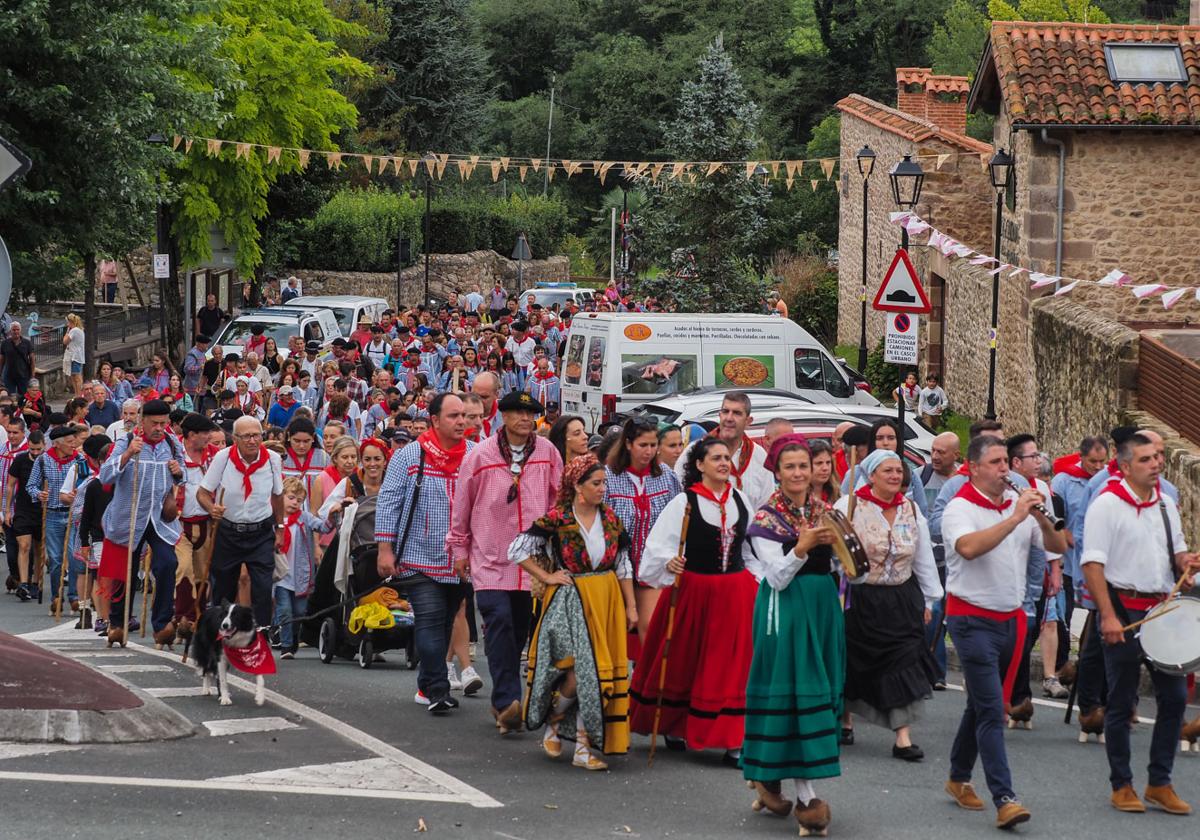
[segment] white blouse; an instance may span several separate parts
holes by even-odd
[[[674,584],[675,576],[666,567],[668,562],[678,554],[684,511],[688,502],[687,493],[679,493],[667,504],[653,526],[647,538],[639,569],[640,582],[653,587],[664,588]],[[743,493],[735,488],[725,503],[726,525],[732,528],[737,521],[739,511],[734,496],[740,497],[750,516],[747,526],[752,522],[755,508]],[[700,515],[707,524],[720,528],[721,508],[714,502],[702,497],[697,497],[697,509],[692,511],[692,516]],[[763,577],[761,563],[755,556],[748,539],[743,542],[742,558],[746,569],[759,579]]]
[[[754,537],[749,540],[756,558],[760,580],[765,580],[772,589],[779,591],[786,589],[808,560],[808,554],[797,556],[793,550],[785,553],[783,543],[760,537]]]
[[[597,569],[603,562],[607,549],[602,516],[597,512],[591,527],[585,528],[575,513],[576,525],[584,542],[592,570]],[[546,538],[523,532],[517,535],[509,546],[508,555],[509,561],[514,564],[519,564],[525,560],[545,555],[547,542]],[[619,549],[614,562],[614,572],[619,580],[632,579],[632,567],[627,549]]]
[[[932,550],[932,544],[927,520],[914,502],[912,509],[915,516],[918,531],[912,565],[925,600],[926,608],[931,609],[940,601],[944,593],[940,580]],[[850,495],[839,497],[834,507],[849,518],[848,509]],[[883,515],[877,506],[867,502],[866,506],[871,507],[882,519]],[[863,504],[860,499],[855,508],[861,508]]]

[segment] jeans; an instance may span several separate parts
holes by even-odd
[[[280,625],[280,639],[282,651],[295,651],[298,647],[295,631],[296,625],[292,620],[302,618],[307,612],[307,596],[297,596],[293,591],[277,585],[274,589],[274,599],[275,603],[274,622]]]
[[[29,377],[24,378],[6,373],[3,377],[3,383],[7,391],[11,394],[23,397],[27,389]]]
[[[1103,647],[1099,630],[1099,616],[1093,609],[1089,618],[1090,626],[1086,638],[1082,639],[1077,674],[1077,701],[1080,714],[1086,714],[1097,708],[1106,705],[1106,696],[1108,692]]]
[[[175,576],[177,564],[174,546],[165,542],[154,529],[152,524],[148,524],[146,530],[134,550],[134,563],[139,564],[144,546],[149,545],[151,552],[151,573],[154,578],[154,599],[151,608],[152,627],[156,631],[163,629],[174,618]],[[124,598],[130,587],[124,585],[120,590],[121,594],[119,599],[114,599],[110,613],[112,626],[123,627],[124,615]],[[135,575],[139,574],[140,566],[135,566]]]
[[[44,538],[47,563],[46,589],[52,598],[59,596],[63,564],[64,545],[69,511],[65,509],[59,510],[50,509],[46,513]],[[73,559],[68,559],[66,597],[68,601],[77,598],[75,574],[77,566],[79,574],[83,572],[82,564]]]
[[[519,702],[522,695],[520,668],[520,657],[528,637],[532,611],[532,599],[529,591],[511,590],[476,590],[476,597],[484,628],[485,653],[493,686],[491,701],[494,709],[503,711],[515,701]]]
[[[1130,765],[1131,741],[1130,722],[1136,707],[1142,660],[1140,644],[1128,633],[1125,641],[1117,645],[1103,645],[1103,657],[1109,689],[1104,724],[1107,755],[1110,767],[1110,781],[1114,791],[1133,782]],[[1170,784],[1175,753],[1186,708],[1187,696],[1186,677],[1167,674],[1150,665],[1149,670],[1155,692],[1156,704],[1156,720],[1151,738],[1148,782],[1155,787]],[[1129,610],[1126,623],[1136,622],[1145,616],[1145,611]]]
[[[1020,651],[1014,651],[1016,627],[1012,621],[1002,623],[979,617],[953,616],[948,618],[947,625],[959,657],[966,686],[966,706],[951,751],[950,780],[957,782],[969,782],[977,756],[981,760],[988,788],[997,807],[1006,799],[1015,799],[1004,739],[1004,713],[1003,676],[1012,655],[1020,655]]]
[[[936,681],[944,683],[946,681],[947,669],[947,655],[945,639],[945,627],[942,623],[943,616],[945,611],[945,600],[944,596],[931,608],[931,620],[925,627],[925,645],[932,650],[937,667]],[[944,589],[946,577],[946,568],[941,564],[938,568],[939,577]],[[941,553],[941,546],[935,546],[935,556]],[[938,638],[933,638],[940,633]]]
[[[442,583],[419,574],[405,580],[405,586],[414,616],[415,643],[418,654],[418,687],[424,696],[432,701],[439,700],[448,696],[450,689],[445,662],[455,618],[464,596],[465,585],[461,583]]]

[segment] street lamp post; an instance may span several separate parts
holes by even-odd
[[[172,356],[174,348],[168,347],[167,336],[168,307],[166,302],[168,282],[174,285],[176,281],[176,262],[171,231],[170,209],[165,201],[159,199],[156,209],[156,233],[155,254],[167,254],[168,262],[168,278],[157,278],[160,308],[160,339],[165,353]],[[168,146],[169,142],[165,135],[156,132],[147,137],[147,142],[153,145]],[[187,331],[185,325],[184,336]]]
[[[1012,176],[1014,161],[1011,155],[1001,148],[993,156],[988,164],[990,181],[996,193],[994,243],[994,257],[998,266],[1000,262],[1002,230],[1002,217],[1005,192]],[[999,272],[992,275],[991,331],[989,337],[989,366],[988,391],[985,418],[991,420],[996,418],[994,393],[995,389],[997,344],[998,340],[998,320]]]
[[[904,210],[912,210],[919,201],[925,175],[921,166],[906,154],[901,162],[897,163],[889,172],[895,203]],[[905,409],[904,394],[902,390],[905,373],[904,366],[899,366],[900,380],[897,391],[897,416],[898,452],[903,456],[905,441]],[[909,247],[909,237],[906,226],[901,225],[901,246],[906,252]]]
[[[424,256],[424,291],[423,304],[428,306],[430,299],[430,270],[431,236],[431,207],[432,175],[433,169],[437,162],[436,156],[428,152],[422,159],[425,167],[425,205],[423,234]]]
[[[857,370],[861,373],[866,369],[868,351],[866,335],[867,301],[867,261],[868,229],[868,183],[877,156],[869,146],[865,145],[856,155],[858,169],[862,179],[862,265],[860,295],[860,339],[857,364]]]

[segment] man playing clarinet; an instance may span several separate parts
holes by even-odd
[[[1177,741],[1186,707],[1186,678],[1149,667],[1157,706],[1150,751],[1149,776],[1143,802],[1135,793],[1130,765],[1131,718],[1135,710],[1143,656],[1135,630],[1125,630],[1175,590],[1177,576],[1183,576],[1179,589],[1191,589],[1200,560],[1187,550],[1176,503],[1161,490],[1155,440],[1138,432],[1117,447],[1117,463],[1124,478],[1113,477],[1088,508],[1084,525],[1084,548],[1080,561],[1089,592],[1096,603],[1109,693],[1104,722],[1113,807],[1123,812],[1144,813],[1146,801],[1171,814],[1186,815],[1193,809],[1174,792],[1171,777]]]

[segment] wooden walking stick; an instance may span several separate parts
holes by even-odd
[[[1080,636],[1079,655],[1076,660],[1076,677],[1072,684],[1068,695],[1066,709],[1064,717],[1064,724],[1070,724],[1076,702],[1079,680],[1079,672],[1078,665],[1090,634],[1093,630],[1095,611],[1089,610]]]
[[[669,604],[668,619],[660,667],[654,717],[653,719],[648,767],[653,765],[661,716],[667,667],[673,635],[678,595],[680,586],[681,574],[677,574],[673,583]],[[683,558],[691,511],[690,504],[685,507],[677,556]]]
[[[37,569],[38,591],[38,601],[39,605],[43,603],[46,566],[47,562],[46,549],[46,536],[45,531],[48,505],[48,501],[42,503],[40,539],[39,543],[40,547]],[[44,479],[42,490],[48,493],[48,482]]]
[[[134,551],[136,546],[135,531],[137,516],[137,507],[140,472],[140,457],[134,460],[132,480],[131,509],[128,539],[126,572],[123,611],[124,622],[121,631],[121,646],[126,647],[129,636],[128,626],[130,621],[132,604],[132,583]]]
[[[70,560],[69,549],[72,523],[69,507],[64,538],[62,558],[62,566],[58,590],[58,595],[55,612],[55,622],[58,623],[61,619],[63,603],[67,596]]]
[[[141,610],[141,618],[139,635],[144,638],[146,634],[148,607],[151,595],[152,585],[151,566],[152,550],[148,543],[144,548],[141,563],[141,573],[143,584],[143,592]]]

